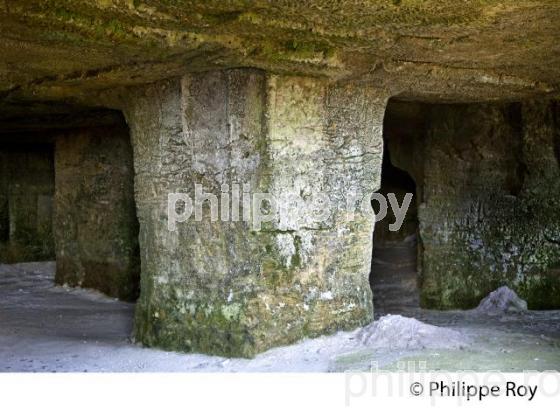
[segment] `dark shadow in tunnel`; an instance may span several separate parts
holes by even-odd
[[[55,255],[52,224],[52,219],[54,188],[54,145],[47,140],[31,144],[25,142],[25,138],[0,138],[0,263],[13,263],[29,261],[38,261],[53,260]]]
[[[390,226],[396,219],[388,200],[387,216],[376,223],[373,236],[372,263],[369,280],[373,293],[375,318],[388,314],[396,314],[405,309],[419,307],[419,296],[417,266],[418,242],[417,189],[416,183],[409,173],[393,164],[387,139],[391,137],[391,129],[385,121],[384,130],[385,147],[383,156],[380,193],[387,199],[389,194],[394,194],[399,205],[403,204],[404,197],[408,193],[414,194],[401,227],[396,231],[391,231]],[[379,204],[374,200],[372,205],[374,212],[379,213]]]

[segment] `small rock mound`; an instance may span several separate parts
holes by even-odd
[[[398,315],[386,315],[362,329],[358,334],[359,342],[367,347],[393,350],[402,349],[420,350],[423,349],[455,349],[465,347],[468,343],[467,338],[457,331],[424,323],[413,318],[409,318]]]
[[[527,302],[518,296],[515,291],[506,286],[502,286],[489,294],[487,297],[483,299],[475,310],[480,313],[495,315],[510,313],[521,313],[527,311]]]

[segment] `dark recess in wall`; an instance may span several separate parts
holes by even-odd
[[[560,101],[553,101],[551,104],[552,113],[555,132],[554,139],[554,150],[557,162],[560,168]]]
[[[0,262],[7,263],[47,260],[54,259],[54,244],[52,228],[52,200],[54,192],[54,154],[52,144],[44,143],[39,139],[33,144],[29,144],[24,141],[29,135],[23,137],[3,135],[4,141],[0,142]]]

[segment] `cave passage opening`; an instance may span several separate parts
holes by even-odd
[[[406,151],[414,148],[411,143],[403,144],[402,139],[414,140],[406,134],[414,131],[418,132],[418,128],[408,128],[409,120],[403,123],[401,106],[390,102],[387,108],[383,126],[384,149],[381,174],[381,185],[378,192],[387,199],[389,195],[394,195],[398,203],[402,205],[406,194],[412,194],[412,198],[400,227],[396,231],[389,228],[396,220],[396,216],[389,204],[387,216],[375,224],[373,239],[372,259],[370,275],[370,283],[374,297],[374,312],[376,317],[388,314],[397,314],[404,308],[414,308],[419,307],[419,296],[417,264],[419,234],[418,229],[418,220],[417,197],[419,190],[415,181],[410,173],[396,165],[392,155],[392,145],[401,161],[409,161],[415,153]],[[371,201],[375,213],[379,212],[379,204],[375,201]],[[407,162],[407,166],[413,165]]]
[[[387,217],[376,224],[370,277],[376,314],[397,313],[411,307],[437,310],[476,309],[486,297],[501,299],[495,303],[501,306],[526,305],[525,310],[558,309],[560,302],[558,267],[560,263],[558,200],[560,173],[558,165],[558,105],[556,100],[531,100],[516,102],[482,102],[438,104],[391,99],[387,107],[383,126],[384,148],[380,193],[386,195],[393,191],[401,204],[404,191],[416,193],[399,232],[390,232],[388,227],[394,220],[390,209]]]

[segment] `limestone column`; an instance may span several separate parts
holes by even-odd
[[[55,190],[53,224],[54,228],[57,268],[56,283],[97,289],[111,296],[133,301],[137,298],[139,277],[138,224],[135,214],[132,157],[129,133],[125,126],[117,125],[112,127],[99,127],[67,131],[57,136],[55,148]]]
[[[335,84],[319,79],[271,75],[256,70],[240,69],[192,74],[134,91],[124,109],[131,131],[134,151],[136,200],[140,225],[140,241],[142,264],[141,295],[137,305],[135,335],[143,344],[174,350],[193,351],[232,356],[251,356],[270,347],[365,324],[372,320],[372,298],[368,280],[372,243],[373,218],[351,201],[379,189],[382,153],[382,126],[386,97],[379,90],[362,84]],[[195,202],[197,184],[220,199],[223,192],[232,199],[237,186],[243,203],[243,191],[271,194],[277,203],[268,209],[270,217],[259,229],[243,218],[246,207],[241,205],[237,221],[231,203],[226,208],[231,213],[225,221],[213,219],[208,206],[202,208],[203,214],[176,224],[176,231],[169,230],[168,194],[183,193]],[[184,213],[186,205],[181,202],[181,208],[172,211]]]

